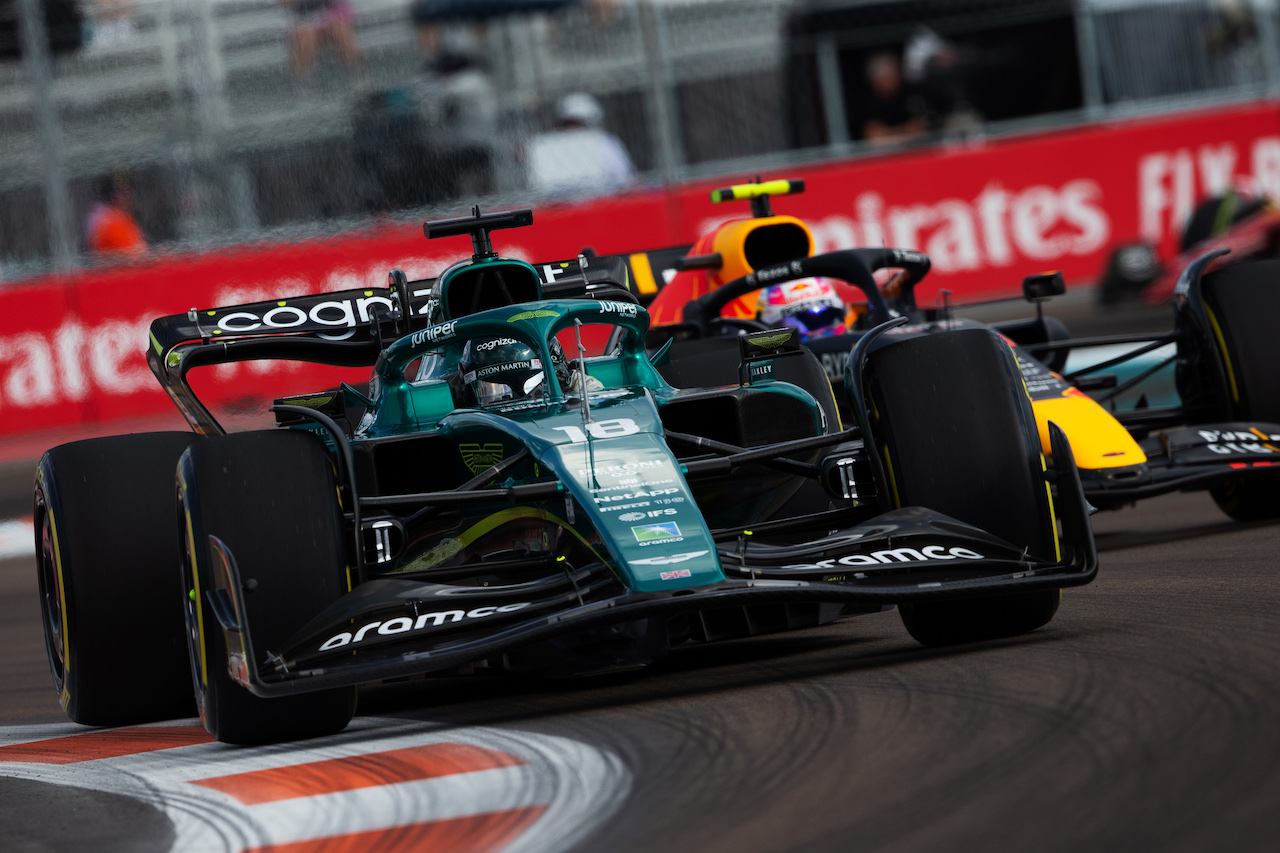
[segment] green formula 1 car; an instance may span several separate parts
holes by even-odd
[[[476,253],[430,281],[411,282],[395,271],[388,287],[205,310],[158,319],[151,326],[150,366],[192,426],[194,432],[119,436],[64,445],[48,451],[36,474],[35,509],[45,632],[56,686],[69,717],[91,726],[128,723],[189,713],[192,688],[203,723],[218,740],[243,743],[294,739],[339,731],[353,716],[356,684],[424,673],[514,669],[560,676],[642,668],[676,646],[812,626],[897,605],[912,636],[939,645],[1025,633],[1051,620],[1063,588],[1090,582],[1098,568],[1084,498],[1066,438],[1053,429],[1053,464],[1046,467],[1025,386],[1009,346],[985,328],[894,341],[890,322],[863,337],[851,355],[850,405],[857,422],[842,425],[822,366],[789,328],[742,335],[740,381],[724,387],[676,389],[656,370],[668,353],[644,347],[649,322],[620,265],[583,258],[556,266],[554,276],[491,251],[490,230],[530,224],[532,212],[476,214],[425,226],[429,237],[471,233]],[[261,357],[372,367],[371,384],[275,401],[278,429],[227,435],[186,382],[191,368]],[[603,354],[588,357],[581,341],[593,335],[604,340]]]

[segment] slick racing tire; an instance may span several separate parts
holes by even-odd
[[[64,712],[77,723],[98,726],[124,725],[188,716],[192,714],[182,610],[175,598],[173,571],[179,556],[172,536],[179,520],[172,497],[178,457],[199,437],[191,433],[163,432],[92,439],[58,446],[45,453],[37,468],[34,497],[34,527],[43,628],[54,683]]]
[[[1228,266],[1204,276],[1202,286],[1206,310],[1220,351],[1227,376],[1234,418],[1238,420],[1280,423],[1280,336],[1276,334],[1275,318],[1280,316],[1280,260],[1263,260]],[[1231,481],[1210,491],[1215,502],[1229,516],[1242,522],[1280,517],[1280,485],[1275,478],[1254,476]]]
[[[355,687],[273,698],[259,698],[231,678],[225,637],[210,602],[212,559],[211,535],[221,541],[233,559],[246,590],[244,618],[259,666],[307,621],[348,591],[342,526],[331,460],[319,439],[306,432],[284,430],[235,434],[205,439],[183,456],[179,466],[179,501],[185,522],[182,526],[182,587],[191,673],[200,717],[208,732],[220,741],[236,744],[258,744],[301,739],[335,733],[346,727],[355,711]]]
[[[868,389],[871,430],[883,458],[896,506],[923,506],[981,528],[1044,559],[1057,559],[1057,544],[1037,432],[1029,398],[1010,349],[996,334],[982,328],[933,334],[891,344],[873,352],[868,359]],[[1060,598],[1058,589],[980,598],[906,604],[898,608],[907,631],[919,642],[932,646],[984,640],[1023,634],[1046,624],[1056,612]]]

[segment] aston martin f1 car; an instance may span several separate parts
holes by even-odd
[[[54,448],[40,462],[34,495],[45,631],[55,682],[69,717],[86,724],[117,724],[184,713],[193,691],[203,723],[219,740],[240,743],[293,739],[338,731],[352,718],[356,684],[428,673],[515,669],[559,676],[640,668],[681,645],[812,626],[897,605],[909,633],[929,645],[1024,634],[1053,618],[1063,588],[1088,583],[1098,570],[1085,501],[1066,435],[1050,425],[1053,466],[1041,454],[1031,407],[1012,349],[986,328],[904,337],[890,320],[863,335],[851,353],[846,389],[855,419],[843,426],[825,372],[791,329],[762,330],[736,337],[736,378],[717,387],[675,388],[658,372],[671,350],[645,348],[650,322],[618,260],[582,258],[538,267],[493,253],[489,231],[531,223],[530,210],[483,215],[426,224],[427,237],[471,234],[475,253],[432,280],[413,282],[393,271],[389,286],[203,310],[158,319],[151,325],[149,363],[194,431],[88,440]],[[370,384],[275,400],[276,429],[227,435],[187,382],[194,368],[262,357],[373,367]],[[862,254],[831,258],[829,272],[855,281],[871,276]],[[584,340],[604,330],[603,354],[587,357]],[[940,378],[932,387],[913,382],[921,374]]]
[[[1068,435],[1088,501],[1097,508],[1116,508],[1147,497],[1180,490],[1207,489],[1226,514],[1243,521],[1280,516],[1280,338],[1275,333],[1280,314],[1280,260],[1255,260],[1205,271],[1228,251],[1219,247],[1192,260],[1181,273],[1175,290],[1173,330],[1163,335],[1143,334],[1071,339],[1064,324],[1043,314],[1040,303],[1065,291],[1061,274],[1032,275],[1023,282],[1024,297],[1036,304],[1035,318],[987,325],[954,316],[952,307],[919,308],[913,290],[930,269],[930,258],[918,252],[898,249],[858,249],[815,255],[812,233],[802,219],[773,213],[768,198],[804,189],[800,180],[739,185],[714,192],[713,201],[750,200],[753,216],[725,223],[692,245],[624,256],[653,293],[648,307],[656,322],[648,337],[651,347],[674,341],[664,375],[676,387],[731,381],[736,366],[734,336],[766,328],[757,316],[758,291],[798,280],[833,280],[852,315],[836,319],[835,333],[808,338],[803,345],[821,359],[837,389],[847,382],[850,351],[869,330],[895,320],[905,325],[889,330],[885,337],[900,339],[982,327],[996,331],[1012,345],[1033,403],[1043,451],[1052,458],[1051,421]],[[1104,405],[1173,365],[1179,400],[1163,407],[1110,411]],[[1072,372],[1063,372],[1070,351],[1115,346],[1125,350]],[[839,268],[843,258],[859,259],[858,277],[844,276]],[[896,271],[881,284],[870,274],[879,270]],[[935,381],[923,373],[907,381],[917,384]]]

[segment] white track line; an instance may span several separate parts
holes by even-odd
[[[34,556],[34,542],[32,530],[33,519],[29,517],[20,519],[0,521],[0,560]]]

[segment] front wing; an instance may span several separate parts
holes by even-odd
[[[1087,499],[1096,506],[1107,508],[1171,492],[1210,489],[1240,478],[1271,477],[1280,479],[1280,424],[1231,422],[1162,430],[1138,443],[1148,459],[1144,464],[1081,470],[1081,478]]]
[[[623,591],[603,563],[565,572],[563,580],[551,578],[507,588],[471,588],[382,580],[366,582],[309,623],[281,650],[256,650],[246,614],[242,581],[233,555],[212,536],[212,608],[225,638],[231,676],[256,696],[276,697],[455,668],[561,635],[642,619],[757,604],[824,603],[866,606],[1018,593],[1083,585],[1095,578],[1098,563],[1084,495],[1066,437],[1055,426],[1052,432],[1056,505],[1062,529],[1057,561],[1038,559],[980,530],[922,508],[904,508],[798,547],[774,547],[753,545],[745,531],[721,543],[720,555],[728,579],[704,586],[643,593]],[[669,570],[681,571],[675,554]]]

